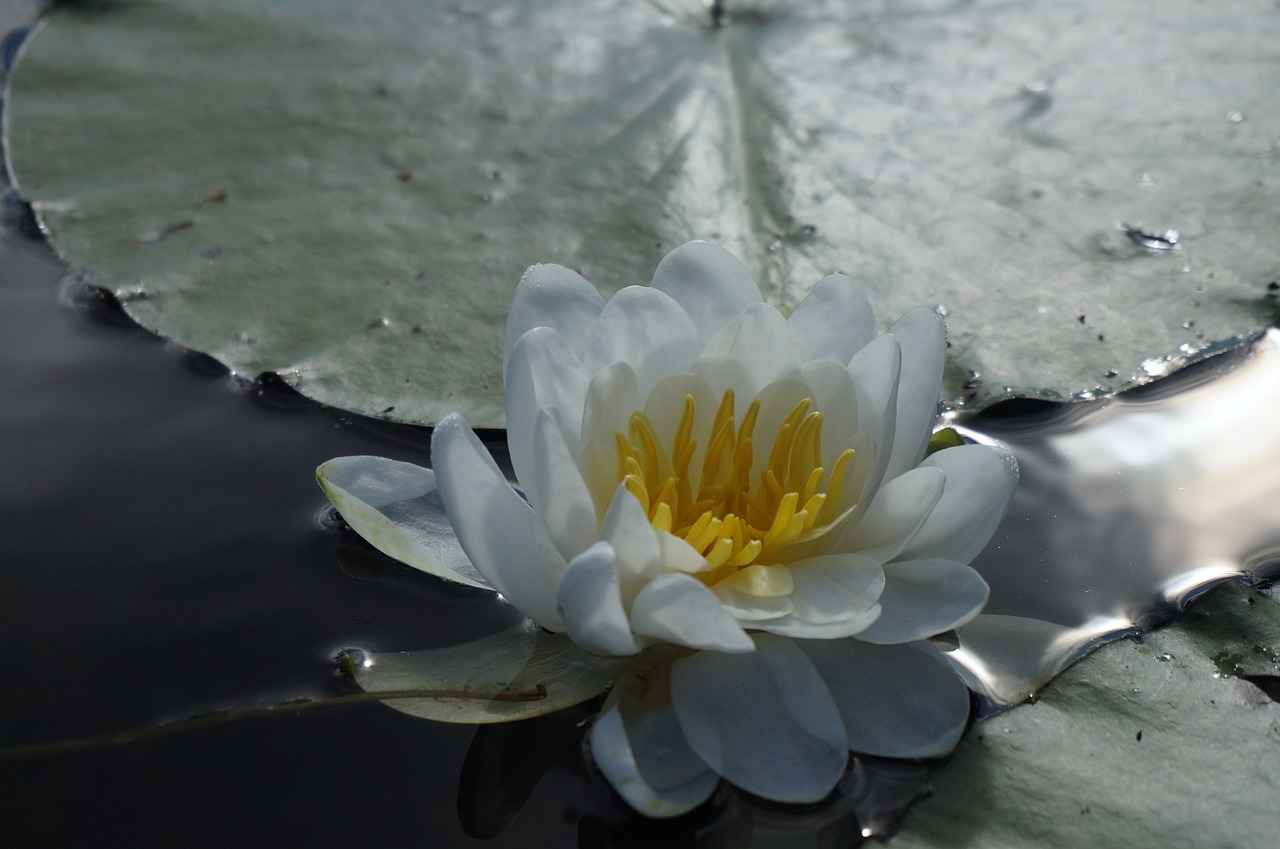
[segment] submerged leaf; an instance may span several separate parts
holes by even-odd
[[[562,635],[546,633],[529,622],[460,646],[408,652],[367,653],[353,652],[344,657],[344,668],[365,691],[390,694],[385,703],[397,710],[419,718],[458,723],[483,723],[504,722],[547,714],[585,701],[606,691],[623,669],[623,661],[589,655]],[[424,698],[408,694],[412,691],[432,694]]]
[[[19,184],[61,254],[118,297],[141,324],[251,376],[273,370],[309,397],[358,412],[426,423],[456,409],[477,426],[500,425],[502,322],[520,272],[533,261],[561,262],[612,288],[645,281],[661,254],[692,237],[719,241],[744,260],[773,303],[793,307],[816,280],[837,269],[865,284],[883,316],[925,301],[947,308],[954,363],[944,391],[951,403],[983,404],[1012,393],[1055,399],[1145,381],[1211,342],[1258,330],[1277,315],[1265,289],[1277,270],[1274,234],[1280,227],[1271,130],[1280,117],[1270,68],[1280,25],[1269,0],[1238,0],[1228,6],[1181,0],[1117,10],[1114,0],[1038,3],[815,0],[734,5],[718,28],[700,0],[560,0],[532,3],[396,0],[353,11],[340,1],[160,0],[151,3],[63,4],[26,48],[10,82],[7,149]]]

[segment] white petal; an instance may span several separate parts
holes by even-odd
[[[823,414],[822,437],[822,454],[825,463],[829,465],[847,441],[858,429],[857,392],[847,366],[835,361],[818,359],[803,363],[801,367],[802,382],[810,387],[815,406]]]
[[[920,640],[962,625],[978,614],[986,602],[989,592],[986,582],[968,565],[939,558],[888,563],[883,566],[887,583],[879,600],[884,611],[878,620],[859,635],[859,639],[878,644],[895,644]]]
[[[940,387],[946,352],[946,333],[942,318],[935,311],[918,306],[907,313],[888,330],[901,344],[902,361],[897,398],[897,410],[893,448],[885,474],[890,479],[917,465],[923,457],[936,419]]]
[[[759,390],[756,397],[760,402],[760,408],[753,432],[753,449],[751,481],[759,481],[759,476],[768,466],[770,454],[782,425],[798,404],[806,399],[812,400],[814,393],[808,385],[792,377],[773,381]]]
[[[658,531],[656,535],[659,543],[660,559],[660,567],[662,571],[671,572],[682,572],[692,574],[706,571],[710,568],[706,560],[683,539],[667,532]]]
[[[590,493],[563,439],[554,411],[544,410],[538,415],[533,442],[533,474],[524,492],[539,515],[562,556],[567,560],[582,552],[598,538],[595,510]]]
[[[945,558],[968,563],[984,548],[1001,521],[1011,501],[1018,482],[1018,467],[1013,455],[1003,449],[984,445],[962,445],[936,452],[921,463],[922,468],[935,467],[945,472],[946,482],[941,497],[922,527],[902,554],[902,559]]]
[[[557,595],[558,609],[567,634],[576,643],[593,654],[616,656],[633,655],[644,645],[631,631],[627,615],[623,607],[613,548],[607,542],[597,542],[571,561],[559,586]]]
[[[694,241],[675,249],[666,255],[656,268],[651,284],[653,288],[671,295],[692,319],[697,329],[701,346],[705,346],[718,331],[750,304],[762,300],[761,293],[746,267],[735,257],[720,246],[708,242]]]
[[[582,360],[589,375],[615,362],[628,362],[635,371],[641,397],[645,397],[663,378],[687,371],[701,348],[693,322],[679,305],[666,294],[648,287],[632,286],[621,290],[611,298],[602,311],[588,341]]]
[[[836,551],[858,553],[882,563],[897,557],[927,520],[944,492],[946,476],[937,468],[916,468],[886,482],[875,494],[865,513],[845,532],[836,545]]]
[[[763,597],[745,593],[722,582],[710,588],[724,609],[746,627],[756,627],[757,622],[776,619],[790,615],[793,609],[793,605],[789,596]]]
[[[723,652],[751,652],[754,647],[751,639],[708,589],[696,579],[681,573],[661,574],[649,583],[637,596],[631,608],[632,629],[637,633],[687,647]]]
[[[827,795],[843,775],[847,761],[847,742],[842,720],[827,687],[808,659],[790,640],[758,634],[754,653],[733,655],[702,651],[674,662],[671,675],[672,698],[680,724],[693,751],[714,770],[734,784],[755,795],[783,803],[815,803]]]
[[[897,414],[897,397],[902,354],[897,339],[885,333],[857,353],[848,366],[856,389],[859,431],[867,433],[874,439],[878,452],[877,467],[872,475],[873,487],[882,480],[891,454]]]
[[[797,343],[801,360],[832,359],[846,364],[855,353],[876,337],[875,321],[871,306],[863,288],[844,275],[834,274],[819,281],[795,309],[788,319]]]
[[[538,515],[512,488],[466,422],[457,414],[448,414],[435,428],[432,439],[432,455],[439,491],[462,548],[480,573],[512,604],[547,629],[564,630],[556,610],[556,587],[567,566]]]
[[[635,375],[630,365],[623,363],[616,363],[595,374],[588,385],[582,423],[582,448],[578,458],[578,465],[592,495],[598,516],[603,516],[611,501],[618,483],[615,432],[627,433],[630,416],[642,406]]]
[[[493,588],[474,567],[459,544],[436,487],[435,472],[412,464],[369,456],[354,456],[331,459],[317,469],[317,479],[326,495],[352,529],[381,552],[408,565],[447,580],[487,589]]]
[[[790,568],[794,584],[791,599],[796,617],[812,624],[831,624],[843,622],[862,615],[876,604],[885,583],[883,572],[877,561],[859,555],[847,554],[816,557],[791,564]]]
[[[611,785],[633,809],[649,817],[666,818],[677,816],[695,808],[709,797],[719,782],[719,776],[704,765],[691,750],[678,726],[669,697],[669,666],[664,663],[660,669],[643,669],[643,678],[632,670],[616,684],[590,731],[590,744],[593,759]]]
[[[518,285],[508,314],[504,343],[503,368],[505,372],[512,348],[522,335],[535,327],[544,326],[555,329],[566,339],[571,349],[581,357],[588,334],[606,301],[591,284],[575,272],[560,265],[546,264],[532,266],[525,271]]]
[[[720,399],[714,395],[707,381],[699,375],[687,373],[668,377],[657,385],[645,401],[643,411],[653,424],[663,448],[671,456],[675,433],[684,409],[686,398],[692,396],[694,400],[694,426],[692,434],[695,450],[688,468],[700,470],[706,445],[709,441],[709,430]]]
[[[583,407],[587,386],[581,362],[563,337],[553,329],[542,327],[528,331],[513,346],[505,374],[505,403],[508,443],[512,465],[518,480],[526,487],[530,487],[534,464],[534,433],[538,412],[545,408],[555,409],[564,442],[573,455],[578,452]]]
[[[762,302],[750,305],[726,325],[711,339],[692,365],[692,371],[706,378],[715,396],[720,397],[728,387],[735,391],[736,413],[740,418],[752,399],[768,384],[781,378],[794,376],[798,371],[799,363],[794,340],[785,320],[774,307]]]
[[[629,607],[636,596],[648,582],[659,574],[661,557],[657,535],[638,501],[623,485],[619,485],[602,524],[601,538],[610,543],[615,553],[624,604]]]
[[[963,682],[928,643],[883,646],[871,645],[856,639],[832,641],[801,641],[797,643],[824,678],[843,718],[850,749],[861,754],[895,758],[936,758],[952,751],[966,727],[970,708],[969,693]]]
[[[811,623],[794,616],[785,616],[778,619],[752,623],[753,629],[791,638],[809,640],[828,640],[845,638],[861,634],[878,618],[883,609],[877,603],[870,608],[842,621],[821,624]]]

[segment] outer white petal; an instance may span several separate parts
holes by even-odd
[[[814,803],[825,797],[844,774],[848,753],[844,725],[829,691],[815,668],[791,640],[761,634],[755,638],[756,652],[736,655],[702,651],[674,662],[671,675],[672,700],[682,729],[693,751],[716,772],[750,793],[783,803]]]
[[[941,470],[933,468],[916,468],[884,483],[875,494],[865,513],[843,535],[834,548],[838,551],[859,553],[879,563],[884,563],[898,556],[928,519],[944,491],[946,476]]]
[[[653,288],[671,295],[692,319],[698,330],[700,345],[705,346],[718,331],[751,303],[761,301],[761,294],[749,271],[738,259],[720,246],[705,241],[694,241],[677,248],[667,254],[657,266],[651,282]]]
[[[542,327],[528,331],[514,344],[505,374],[505,403],[508,443],[512,464],[517,478],[523,486],[529,487],[534,465],[534,433],[538,412],[545,408],[555,409],[565,444],[574,455],[578,452],[583,407],[587,386],[582,364],[565,339],[554,329]]]
[[[802,360],[831,359],[846,363],[863,347],[876,337],[875,321],[871,306],[863,288],[844,275],[833,274],[819,281],[788,317]]]
[[[364,539],[384,554],[420,570],[447,580],[487,589],[493,588],[474,567],[460,546],[437,490],[434,471],[411,464],[370,456],[352,456],[332,459],[317,469],[317,479],[325,494],[350,526]]]
[[[879,337],[861,350],[850,361],[849,370],[856,389],[858,416],[858,430],[869,434],[874,440],[878,450],[877,467],[872,476],[873,485],[877,485],[883,478],[892,450],[897,414],[897,398],[902,356],[900,345],[893,336],[886,334]]]
[[[924,456],[936,417],[946,348],[946,331],[942,318],[930,308],[918,307],[907,312],[888,330],[900,343],[902,350],[902,362],[897,399],[897,409],[893,449],[886,471],[886,477],[891,478],[917,465]]]
[[[878,620],[859,635],[859,639],[878,644],[892,644],[916,641],[960,626],[978,614],[986,602],[990,590],[978,573],[966,564],[942,559],[929,559],[889,563],[884,565],[886,584],[880,599],[884,611]]]
[[[677,816],[695,808],[709,797],[719,782],[719,776],[704,765],[690,749],[676,720],[669,696],[669,665],[663,662],[659,667],[630,672],[617,682],[590,731],[590,746],[595,761],[611,785],[632,808],[647,816],[661,818]]]
[[[707,379],[715,396],[720,397],[727,388],[734,388],[737,415],[741,416],[753,398],[767,385],[775,380],[798,375],[799,362],[794,340],[786,321],[774,307],[764,303],[755,303],[749,305],[716,334],[693,363],[691,370]]]
[[[661,566],[660,546],[658,537],[638,501],[623,485],[619,485],[602,523],[601,538],[611,544],[615,553],[624,604],[629,607],[636,596],[647,583],[659,574]]]
[[[567,565],[552,541],[540,517],[509,484],[462,416],[450,413],[436,426],[432,439],[432,455],[441,496],[462,548],[480,573],[517,608],[549,630],[564,630],[556,610],[556,588]]]
[[[759,621],[776,619],[790,615],[793,609],[792,601],[788,596],[766,597],[753,596],[736,589],[721,582],[710,589],[720,602],[723,608],[746,627],[755,627]]]
[[[643,643],[631,632],[627,615],[622,603],[617,567],[612,546],[605,542],[597,542],[570,562],[557,591],[558,610],[567,634],[574,642],[593,654],[616,656],[633,655],[642,648]]]
[[[1002,449],[984,445],[963,445],[939,451],[924,460],[920,466],[940,468],[946,475],[946,484],[941,497],[922,527],[902,553],[902,559],[945,558],[968,563],[983,549],[1000,523],[1013,497],[1019,476],[1017,463],[1012,454]]]
[[[504,373],[513,347],[520,336],[535,327],[544,326],[555,329],[566,339],[571,349],[581,357],[588,334],[606,301],[591,284],[574,271],[555,264],[533,265],[525,271],[518,285],[508,314],[504,342],[503,367]]]
[[[884,574],[878,562],[860,555],[847,554],[816,557],[791,564],[791,572],[794,583],[791,599],[795,617],[809,623],[821,625],[840,623],[861,616],[875,606],[885,584]]]
[[[663,378],[688,371],[701,348],[693,322],[684,311],[669,295],[648,287],[632,286],[621,290],[612,297],[601,312],[588,340],[582,360],[589,375],[615,362],[628,362],[635,371],[641,396],[645,397]]]
[[[834,641],[804,640],[797,643],[824,678],[843,718],[850,749],[863,754],[895,758],[930,758],[943,756],[955,747],[967,724],[970,707],[969,693],[963,682],[928,643],[880,646],[851,639]]]
[[[794,616],[785,616],[778,619],[752,623],[753,629],[791,638],[810,640],[830,640],[851,637],[862,633],[877,620],[882,611],[880,605],[876,604],[858,614],[837,622],[819,624],[806,621]]]
[[[555,413],[548,409],[540,412],[536,423],[533,444],[533,471],[525,488],[525,494],[539,515],[562,556],[567,560],[582,552],[598,538],[595,510],[591,496],[571,453],[564,443]]]
[[[670,573],[661,575],[649,582],[637,596],[631,608],[632,628],[636,633],[686,647],[729,653],[750,652],[755,648],[751,639],[708,589],[694,578],[682,573]]]

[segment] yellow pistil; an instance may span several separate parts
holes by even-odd
[[[680,416],[666,444],[644,412],[632,414],[626,433],[615,433],[618,479],[637,498],[653,526],[683,539],[707,561],[708,569],[694,575],[709,586],[723,582],[739,591],[762,597],[785,595],[791,591],[790,571],[776,560],[786,547],[838,517],[845,475],[855,452],[848,448],[837,457],[829,473],[823,466],[821,454],[822,413],[810,410],[811,398],[797,403],[771,440],[766,463],[752,476],[756,453],[754,431],[760,411],[760,401],[755,399],[737,424],[733,390],[726,390],[708,427],[696,430],[709,436],[699,465],[692,464],[698,448],[694,435],[697,412],[693,395],[686,396]]]

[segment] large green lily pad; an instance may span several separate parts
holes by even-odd
[[[1279,13],[1270,1],[1139,0],[824,2],[729,2],[730,22],[715,28],[700,0],[496,2],[269,3],[264,0],[127,0],[63,5],[29,43],[12,76],[7,118],[12,171],[58,250],[93,282],[114,292],[141,324],[251,376],[272,370],[310,397],[356,411],[427,423],[456,408],[480,425],[501,424],[500,340],[507,302],[523,267],[544,260],[573,266],[607,290],[646,280],[662,253],[692,237],[720,241],[749,264],[772,301],[791,306],[824,274],[837,269],[866,282],[884,320],[922,302],[948,311],[954,355],[946,389],[951,401],[984,404],[1012,392],[1059,399],[1139,383],[1210,342],[1258,330],[1277,313],[1265,290],[1279,271]]]
[[[933,795],[908,812],[899,835],[888,843],[893,849],[1123,846],[1177,848],[1273,846],[1275,838],[1275,801],[1280,790],[1280,685],[1280,605],[1271,596],[1233,583],[1219,587],[1166,629],[1104,647],[1044,687],[1037,702],[1020,706],[975,727],[933,782]]]

